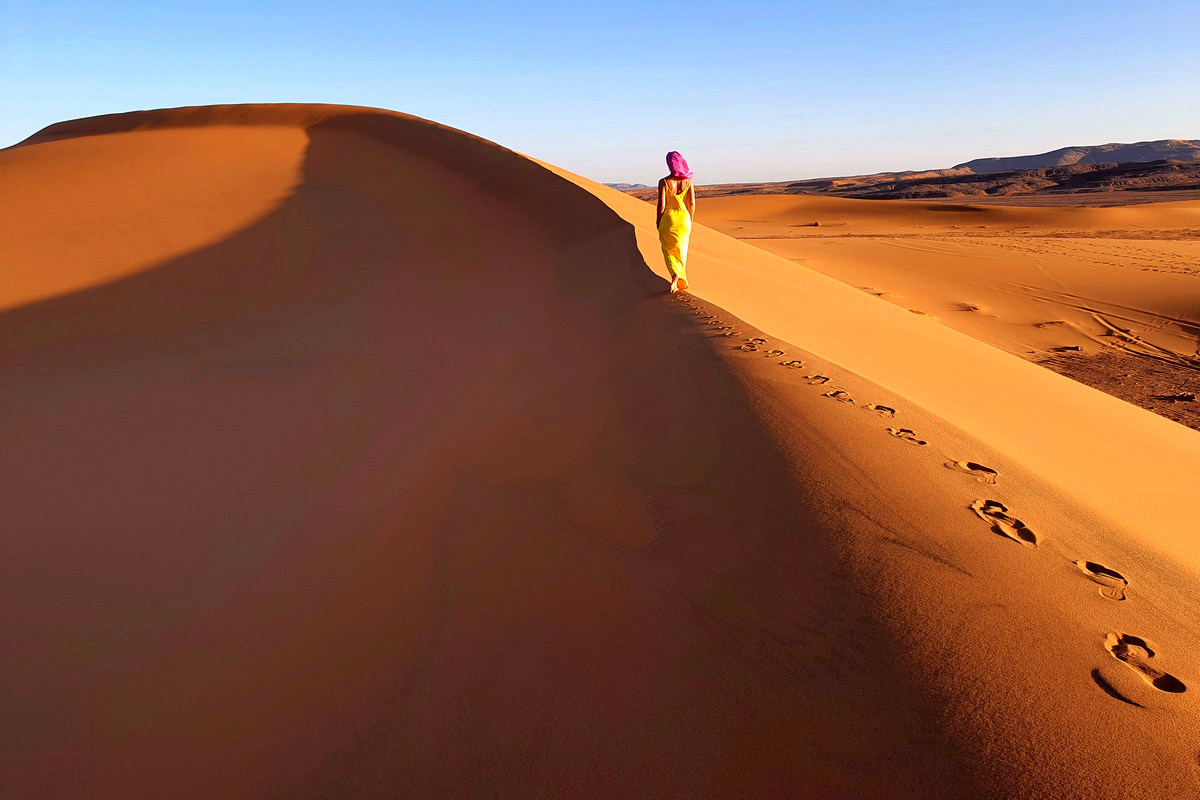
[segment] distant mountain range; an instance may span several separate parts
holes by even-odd
[[[952,169],[968,169],[975,174],[985,174],[997,172],[1077,165],[1098,164],[1124,164],[1165,160],[1184,161],[1200,161],[1200,140],[1158,140],[1130,144],[1114,143],[1100,145],[1067,147],[1036,155],[976,159],[957,165]]]
[[[628,183],[606,183],[603,185],[623,191],[642,190],[656,188],[646,184],[637,183],[635,184]]]
[[[856,198],[889,199],[1008,197],[1023,195],[1063,195],[1107,192],[1144,193],[1185,190],[1200,191],[1200,140],[1159,140],[1128,144],[1114,143],[1100,145],[1068,147],[1036,155],[975,159],[948,169],[913,171],[768,183],[712,185],[697,187],[700,197],[742,194],[813,194]],[[653,199],[654,188],[634,186],[624,190],[644,199]]]

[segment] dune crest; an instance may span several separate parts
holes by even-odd
[[[146,112],[62,123],[0,154],[0,181],[50,168],[58,191],[71,191],[73,174],[147,175],[161,162],[207,162],[223,173],[191,193],[138,179],[162,204],[131,194],[109,211],[139,237],[120,258],[85,260],[68,282],[46,274],[39,262],[88,250],[55,236],[0,266],[28,283],[0,320],[0,571],[7,658],[0,664],[4,794],[35,797],[224,796],[772,796],[929,798],[1087,796],[1102,764],[1106,790],[1127,797],[1184,796],[1195,787],[1196,679],[1200,585],[1181,497],[1195,463],[1195,433],[1072,383],[845,285],[702,227],[691,244],[696,294],[668,298],[648,206],[460,131],[389,111],[325,106],[233,106]],[[202,216],[179,197],[210,206],[217,188],[251,197],[237,214]],[[239,155],[274,138],[279,152],[259,159]],[[108,242],[105,231],[78,229],[78,241]]]

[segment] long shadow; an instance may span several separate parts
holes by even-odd
[[[1093,668],[1090,673],[1093,680],[1099,688],[1111,697],[1127,704],[1140,708],[1145,708],[1142,705],[1126,697],[1110,683],[1104,678],[1099,669]]]
[[[73,703],[99,704],[105,689],[75,697],[58,653],[66,649],[84,679],[145,674],[144,693],[200,681],[201,663],[244,658],[252,644],[236,633],[212,642],[197,609],[241,608],[263,614],[263,592],[294,592],[277,583],[330,556],[330,526],[359,526],[423,477],[453,467],[451,454],[553,390],[530,364],[551,362],[561,345],[589,354],[584,328],[572,333],[570,300],[609,311],[642,300],[659,280],[644,268],[630,232],[590,195],[514,154],[419,121],[363,113],[313,125],[300,186],[275,212],[226,240],[137,275],[0,314],[0,477],[5,607],[25,610],[24,633],[11,643],[27,656],[12,663],[11,692],[46,679],[52,688],[29,713],[46,722],[69,719]],[[459,172],[470,169],[469,180],[502,202],[447,229],[445,216],[463,213]],[[131,701],[107,726],[131,725],[144,694],[112,677],[108,691]],[[163,663],[167,643],[210,651],[193,666]],[[472,393],[496,393],[494,416]],[[48,648],[40,631],[60,631],[61,643]],[[353,569],[346,552],[329,573]],[[35,729],[34,718],[16,717],[11,724]],[[576,251],[580,264],[554,260]]]

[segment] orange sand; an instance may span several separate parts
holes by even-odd
[[[0,154],[3,294],[0,298],[0,524],[5,658],[0,664],[5,797],[754,796],[944,798],[1187,797],[1199,788],[1200,569],[1191,499],[1200,469],[1200,434],[1094,391],[811,270],[708,229],[696,230],[689,266],[696,295],[668,299],[650,205],[453,130],[387,111],[321,106],[240,106],[139,113],[65,123]]]
[[[775,195],[707,198],[703,218],[718,230],[833,277],[1013,353],[1049,353],[1056,347],[1079,346],[1084,353],[1118,350],[1161,358],[1193,358],[1200,346],[1200,200],[1101,208],[1061,207],[1007,207],[911,201],[873,201]]]

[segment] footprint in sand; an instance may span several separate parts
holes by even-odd
[[[768,351],[763,355],[774,358],[779,357],[785,354],[785,351],[778,349],[773,349]]]
[[[788,361],[780,362],[780,365],[790,368],[803,368],[803,362],[799,360],[790,360]]]
[[[738,335],[737,331],[733,329],[729,329],[731,330],[726,331],[720,334],[726,337],[730,337]]]
[[[997,501],[978,499],[972,503],[971,508],[983,521],[991,523],[993,531],[1025,546],[1032,547],[1037,547],[1037,536],[1022,521],[1009,515],[1007,507]]]
[[[758,337],[746,339],[748,343],[761,346],[765,346],[767,344],[767,340],[764,338]]]
[[[878,412],[882,417],[889,418],[894,417],[896,413],[896,409],[883,405],[871,403],[864,406],[865,409]]]
[[[745,343],[740,345],[735,346],[734,349],[747,352],[751,352],[758,351],[757,345],[749,343]]]
[[[824,393],[823,396],[832,398],[844,403],[854,403],[853,399],[845,390],[839,389],[833,389]]]
[[[810,385],[818,385],[827,383],[832,379],[826,376],[815,374],[816,375],[805,376],[809,381]]]
[[[947,468],[955,469],[970,474],[975,475],[980,482],[991,484],[997,483],[998,472],[993,469],[976,462],[968,461],[955,461],[946,463]]]
[[[1114,657],[1134,670],[1152,687],[1170,693],[1184,693],[1187,687],[1177,678],[1152,666],[1148,663],[1154,656],[1154,652],[1144,639],[1126,634],[1109,633],[1104,646]]]
[[[1090,579],[1096,583],[1100,584],[1099,594],[1103,597],[1117,601],[1126,600],[1125,591],[1129,581],[1118,572],[1095,562],[1079,560],[1073,563]]]
[[[928,442],[918,437],[912,429],[891,427],[886,430],[893,436],[916,445],[921,446],[927,445]]]

